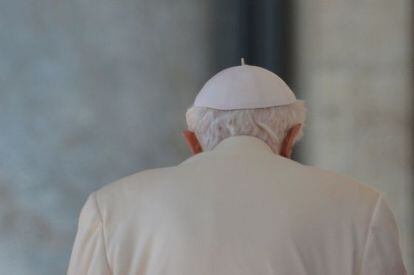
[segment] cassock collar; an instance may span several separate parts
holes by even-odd
[[[226,138],[220,142],[214,147],[212,151],[248,151],[252,150],[256,151],[259,150],[263,151],[264,150],[273,153],[272,149],[267,143],[260,139],[256,137],[247,135],[237,135],[239,136],[234,136]]]
[[[254,153],[261,153],[272,154],[276,156],[280,156],[274,153],[269,145],[262,140],[258,138],[253,136],[243,135],[237,135],[239,136],[234,136],[226,138],[220,142],[210,151],[203,152],[192,156],[180,163],[180,164],[188,163],[201,158],[208,155],[213,155],[223,153],[245,153],[249,154]]]

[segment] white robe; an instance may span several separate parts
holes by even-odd
[[[193,156],[177,166],[143,171],[124,178],[106,186],[90,195],[80,214],[78,231],[74,245],[68,270],[69,275],[99,274],[130,275],[258,275],[262,274],[313,275],[333,274],[338,275],[399,275],[406,274],[400,251],[398,229],[394,217],[381,193],[350,178],[301,164],[274,154],[266,144],[257,138],[246,136],[226,138],[214,150]]]

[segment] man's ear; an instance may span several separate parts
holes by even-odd
[[[300,123],[293,126],[288,130],[287,134],[284,139],[281,146],[280,155],[287,158],[291,158],[292,148],[293,150],[294,141],[300,130],[302,126]]]
[[[194,132],[188,130],[184,130],[183,133],[184,139],[185,137],[186,142],[192,153],[194,155],[199,153],[202,152],[202,148]]]

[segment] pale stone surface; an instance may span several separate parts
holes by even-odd
[[[0,274],[26,275],[64,274],[75,233],[79,211],[89,193],[114,180],[144,169],[176,164],[190,155],[182,139],[181,132],[185,125],[184,113],[205,80],[232,56],[236,39],[232,35],[236,21],[223,4],[218,11],[215,1],[170,0],[136,1],[114,0],[59,1],[51,0],[0,0],[0,254]],[[221,56],[216,52],[218,48],[223,52]]]
[[[297,7],[296,44],[297,61],[295,67],[298,74],[296,81],[297,90],[303,98],[308,101],[309,119],[305,133],[304,150],[306,163],[347,174],[384,192],[398,220],[404,256],[410,275],[414,272],[414,265],[413,180],[413,127],[412,60],[412,2],[408,0],[344,1],[328,1],[324,0],[312,1],[299,0],[295,2]]]

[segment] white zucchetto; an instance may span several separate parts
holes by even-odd
[[[242,58],[242,65],[228,68],[221,71],[208,80],[197,95],[194,104],[195,107],[205,107],[222,110],[249,109],[262,108],[286,105],[296,102],[296,98],[293,92],[288,86],[280,77],[268,70],[257,66],[245,65]]]

